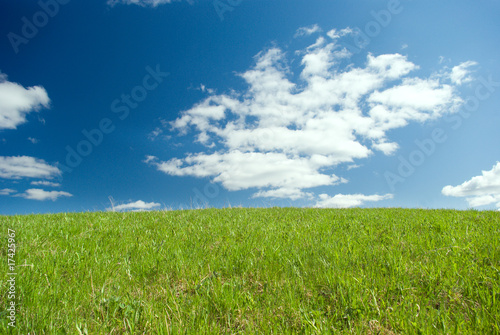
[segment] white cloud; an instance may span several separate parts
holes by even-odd
[[[331,38],[332,39],[336,39],[340,38],[344,36],[351,35],[355,33],[354,30],[348,27],[343,29],[342,28],[339,32],[337,29],[333,29],[327,32],[327,36]]]
[[[402,127],[412,121],[418,121],[422,122],[427,120],[436,118],[448,113],[455,111],[461,103],[461,99],[455,96],[454,88],[450,85],[442,84],[437,80],[414,78],[405,78],[401,84],[387,89],[381,92],[377,91],[371,94],[368,100],[371,104],[372,108],[370,114],[377,125],[383,130]]]
[[[379,201],[393,198],[393,194],[379,195],[348,194],[346,195],[342,194],[338,194],[333,197],[331,197],[326,194],[321,194],[319,197],[320,199],[314,207],[319,208],[345,208],[361,206],[366,202],[375,202]]]
[[[221,154],[216,153],[210,155],[200,154],[187,157],[183,160],[173,159],[167,162],[152,163],[161,171],[171,175],[180,176],[191,176],[202,177],[215,176],[213,181],[221,183],[227,189],[233,191],[257,187],[262,188],[270,187],[278,189],[289,189],[291,184],[296,189],[308,188],[325,185],[333,185],[339,180],[338,176],[322,174],[317,171],[320,164],[311,160],[298,158],[292,159],[281,153],[242,152],[236,150]]]
[[[111,207],[112,208],[107,208],[107,211],[125,211],[129,210],[134,211],[139,211],[150,210],[157,207],[162,206],[158,203],[153,203],[155,202],[147,203],[141,200],[138,201],[129,203]]]
[[[38,143],[39,141],[38,139],[30,137],[26,138],[28,139],[28,141],[32,142],[34,144]]]
[[[354,164],[350,164],[352,165],[348,165],[347,168],[348,171],[352,169],[355,169],[360,167],[363,165]]]
[[[9,195],[13,193],[16,193],[16,190],[5,188],[7,189],[0,189],[0,195]]]
[[[375,149],[382,152],[386,155],[391,155],[395,153],[399,147],[399,145],[398,144],[393,142],[389,143],[388,143],[383,140],[381,142],[377,143],[373,143],[372,146]]]
[[[32,184],[30,185],[40,186],[57,187],[62,186],[58,183],[56,183],[48,181],[34,181],[30,183]]]
[[[56,200],[60,197],[72,197],[72,194],[68,193],[69,192],[57,191],[47,191],[40,189],[28,189],[24,193],[16,195],[15,196],[21,197],[27,199],[42,201],[49,200],[55,201]]]
[[[494,203],[498,203],[497,207],[499,207],[500,209],[500,194],[497,194],[493,195],[488,195],[478,196],[470,198],[466,198],[470,206],[475,207],[483,206],[488,205]]]
[[[471,207],[475,207],[493,204],[496,203],[496,207],[500,209],[500,162],[497,162],[490,171],[482,171],[481,176],[476,176],[458,186],[453,186],[449,185],[444,187],[442,190],[443,195],[456,197],[466,197],[467,202]]]
[[[297,37],[304,36],[308,36],[318,32],[320,32],[322,31],[320,27],[316,24],[313,25],[299,28],[296,32],[294,36]]]
[[[146,6],[155,7],[159,5],[168,4],[169,4],[176,1],[182,1],[180,0],[108,0],[107,3],[110,6],[114,6],[118,4],[124,4],[128,5],[132,4],[142,6]],[[192,0],[185,0],[191,5],[195,2]]]
[[[453,83],[459,85],[469,82],[473,80],[473,78],[469,75],[471,71],[468,69],[471,67],[477,65],[477,63],[473,61],[466,61],[468,62],[464,62],[457,66],[453,67],[450,74],[450,78]]]
[[[48,108],[49,106],[50,100],[44,88],[40,86],[25,88],[22,85],[8,81],[6,75],[0,72],[0,129],[16,129],[18,125],[22,124],[26,122],[26,115],[33,111],[37,111],[42,107]]]
[[[0,178],[12,179],[31,178],[35,178],[50,179],[61,174],[61,171],[57,167],[47,164],[44,160],[26,156],[16,156],[10,157],[0,156]]]
[[[151,163],[155,161],[157,161],[157,157],[153,156],[146,156],[146,158],[143,162],[147,164]]]
[[[286,52],[276,47],[261,52],[255,56],[255,65],[239,75],[249,87],[241,92],[232,91],[228,94],[212,94],[186,111],[169,124],[183,136],[194,130],[196,142],[206,147],[202,151],[166,161],[151,156],[145,161],[170,175],[211,178],[213,182],[220,182],[227,190],[257,189],[253,196],[297,199],[310,198],[313,194],[309,189],[320,186],[334,186],[342,180],[332,172],[340,164],[354,165],[356,160],[366,158],[378,151],[386,155],[394,154],[400,146],[388,137],[388,131],[406,126],[410,122],[421,122],[457,111],[462,101],[458,96],[454,85],[442,83],[441,79],[450,80],[432,74],[428,79],[409,75],[419,67],[400,54],[367,55],[365,64],[357,67],[352,64],[340,68],[351,55],[340,45],[339,39],[353,31],[347,28],[340,31],[329,31],[330,40],[320,36],[313,44],[293,54],[300,60],[289,60]],[[288,64],[300,64],[299,73],[294,73]],[[291,77],[298,78],[295,83]]]

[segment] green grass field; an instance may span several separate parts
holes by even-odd
[[[2,239],[1,253],[0,334],[7,334],[352,334],[500,334],[500,212],[396,209],[344,209],[340,210],[284,208],[252,209],[236,208],[132,213],[93,213],[17,216],[0,216]],[[8,229],[15,230],[17,274],[15,278],[16,328],[8,328]]]

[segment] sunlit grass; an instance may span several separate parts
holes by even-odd
[[[500,333],[500,213],[481,211],[384,209],[359,209],[331,210],[287,208],[249,209],[236,208],[132,213],[96,213],[14,216],[0,216],[2,236],[1,256],[0,333],[8,333],[5,309],[7,302],[7,228],[15,229],[17,246],[16,263],[29,265],[17,268],[17,326],[12,334],[181,334],[225,333],[268,334],[324,333],[395,334],[433,333],[486,334]]]

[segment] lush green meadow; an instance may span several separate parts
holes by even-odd
[[[0,216],[1,248],[0,334],[7,334],[328,334],[435,334],[500,334],[500,212],[472,211],[391,209],[344,209],[340,210],[284,208],[252,209],[235,208],[131,213],[93,213],[15,216]],[[7,239],[8,228],[15,231],[16,256],[16,273],[16,329],[7,329],[8,282]]]

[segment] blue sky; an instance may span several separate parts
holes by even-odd
[[[499,0],[482,1],[480,7],[470,1],[455,1],[207,0],[171,1],[151,0],[93,1],[44,0],[38,1],[3,1],[0,6],[0,214],[16,214],[85,211],[169,209],[230,206],[391,207],[500,209],[500,71]]]

